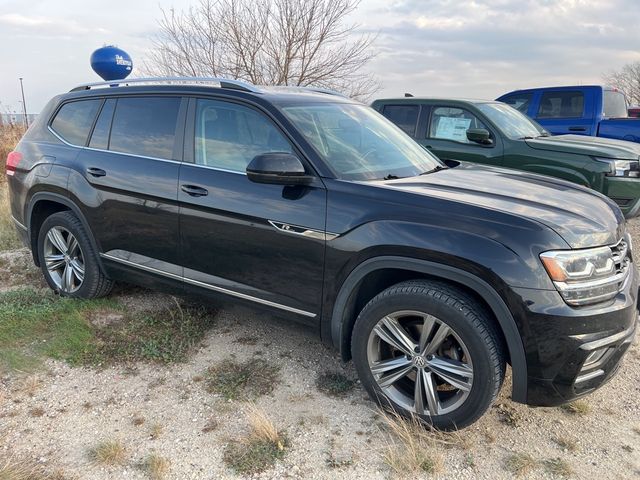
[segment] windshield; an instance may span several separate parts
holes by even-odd
[[[335,172],[340,179],[359,180],[389,179],[413,176],[433,170],[442,165],[440,161],[421,147],[395,125],[369,107],[351,104],[328,104],[288,106],[281,109],[294,125],[315,148],[323,159]]]
[[[549,135],[544,128],[519,111],[506,104],[500,103],[480,103],[475,106],[490,119],[502,132],[506,136],[511,139],[534,138],[543,135]]]
[[[628,113],[626,99],[623,93],[619,91],[609,90],[604,90],[603,95],[603,116],[610,118],[624,118],[628,117]]]

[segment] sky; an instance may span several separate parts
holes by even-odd
[[[374,48],[376,56],[367,69],[380,80],[381,87],[375,97],[402,96],[406,91],[415,95],[484,98],[494,98],[513,89],[539,86],[602,83],[602,75],[627,63],[640,61],[640,0],[362,0],[360,6],[346,21],[358,24],[358,32],[376,34]],[[90,68],[89,58],[93,50],[107,44],[115,44],[129,53],[134,60],[134,75],[150,47],[150,39],[157,30],[160,7],[182,9],[198,0],[114,0],[104,1],[82,0],[0,0],[0,112],[21,111],[19,77],[23,77],[28,113],[38,113],[50,98],[79,84],[100,80]]]

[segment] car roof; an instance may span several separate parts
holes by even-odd
[[[212,95],[261,100],[280,105],[318,103],[356,103],[356,101],[344,96],[337,92],[320,88],[292,86],[257,86],[244,82],[225,79],[197,77],[173,77],[163,78],[120,80],[87,84],[76,87],[63,95],[63,99],[74,98],[83,98],[139,94],[175,94]]]
[[[495,100],[474,99],[468,98],[435,97],[434,97],[391,97],[387,98],[376,99],[373,103],[434,103],[441,102],[465,104],[474,104],[497,103]]]

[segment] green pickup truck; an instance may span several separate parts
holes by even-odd
[[[446,163],[452,161],[465,161],[523,170],[563,179],[589,187],[608,196],[615,201],[627,218],[637,216],[640,212],[640,144],[626,141],[574,135],[552,136],[538,124],[517,110],[503,103],[494,101],[405,97],[375,100],[372,106],[424,147],[430,150]]]

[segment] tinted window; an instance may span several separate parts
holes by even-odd
[[[118,98],[113,120],[109,145],[109,150],[143,156],[165,159],[172,159],[177,121],[181,99],[176,97],[140,97],[136,98]]]
[[[584,96],[582,92],[576,91],[562,91],[560,92],[545,92],[542,96],[537,116],[541,118],[563,118],[582,117],[584,109]]]
[[[507,104],[525,114],[526,114],[529,108],[533,95],[532,93],[524,93],[522,94],[516,94],[508,96],[501,100],[503,102]]]
[[[109,134],[114,111],[115,109],[116,99],[108,99],[104,104],[100,113],[92,134],[89,146],[93,148],[104,149],[108,149],[109,143]]]
[[[195,163],[232,171],[243,172],[254,157],[260,154],[272,152],[292,152],[291,146],[284,136],[272,122],[262,114],[250,108],[241,105],[215,100],[198,100],[196,111],[195,146]]]
[[[475,143],[468,140],[466,134],[468,129],[488,129],[476,116],[466,110],[455,107],[438,107],[433,110],[429,134],[430,138],[443,139],[455,141],[463,143]]]
[[[610,118],[624,118],[628,117],[627,105],[625,97],[622,92],[609,90],[605,90],[603,93],[603,116]]]
[[[77,101],[64,104],[57,113],[50,127],[61,137],[66,141],[72,144],[80,146],[84,146],[102,100],[91,100]]]
[[[419,111],[419,106],[415,105],[388,105],[383,108],[382,114],[399,127],[406,133],[411,136],[415,136],[415,131],[416,129]]]

